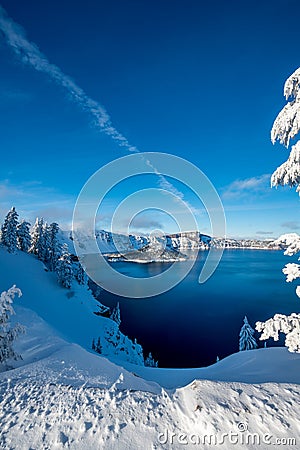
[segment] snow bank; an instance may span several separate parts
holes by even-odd
[[[155,369],[136,366],[124,363],[124,368],[73,343],[71,339],[87,339],[87,324],[90,319],[90,328],[103,325],[106,320],[87,313],[93,311],[94,303],[88,292],[84,297],[79,288],[70,298],[67,291],[59,287],[52,275],[41,270],[41,263],[28,255],[9,255],[0,251],[1,276],[0,281],[1,290],[15,283],[23,290],[22,302],[15,306],[16,314],[15,319],[27,326],[27,335],[20,337],[15,349],[23,355],[23,361],[16,362],[16,368],[0,374],[0,448],[4,450],[54,449],[89,450],[133,450],[190,449],[199,448],[206,450],[219,446],[223,449],[246,449],[279,448],[296,449],[299,438],[300,389],[300,354],[290,354],[285,348],[271,348],[241,352],[231,356],[207,368],[197,369]],[[35,312],[25,307],[29,305],[49,319],[50,325]],[[63,337],[62,330],[68,339]]]

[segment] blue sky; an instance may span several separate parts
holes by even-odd
[[[1,217],[13,203],[21,215],[32,221],[36,215],[43,215],[47,221],[57,220],[64,227],[69,226],[75,201],[83,185],[96,170],[113,160],[130,153],[130,145],[141,151],[167,152],[184,158],[199,167],[209,177],[224,203],[228,236],[270,237],[299,229],[299,196],[289,189],[270,189],[269,175],[288,157],[288,151],[282,146],[270,143],[270,131],[273,121],[285,102],[282,92],[285,79],[300,65],[299,52],[300,30],[298,24],[300,6],[298,1],[174,1],[54,1],[49,2],[0,0],[9,17],[24,28],[20,31],[59,71],[61,78],[70,76],[76,87],[109,114],[114,129],[127,141],[123,147],[92,121],[90,112],[82,100],[77,101],[61,83],[53,81],[47,70],[41,71],[23,62],[0,32],[0,115],[0,144],[1,150],[0,187]],[[100,227],[107,228],[114,208],[134,188],[157,187],[157,181],[146,179],[136,182],[128,181],[110,193],[99,214]],[[154,227],[176,231],[166,214],[150,211],[140,215],[133,228],[146,232]],[[197,199],[187,188],[172,181],[175,187],[184,194],[184,199],[194,206],[200,231],[210,232],[209,223]]]

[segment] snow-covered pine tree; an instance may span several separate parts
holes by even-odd
[[[40,258],[41,260],[49,265],[50,257],[50,248],[51,244],[50,231],[49,226],[47,222],[44,222],[42,228],[41,243],[41,247]]]
[[[36,220],[31,231],[31,246],[29,250],[31,254],[32,253],[39,257],[39,259],[43,260],[44,254],[44,222],[43,218],[36,218]]]
[[[246,316],[244,318],[244,324],[241,329],[239,336],[240,336],[239,343],[239,351],[249,350],[256,349],[257,347],[257,343],[253,335],[254,334],[254,330],[253,329],[250,325]]]
[[[112,312],[110,316],[111,319],[116,322],[119,327],[121,322],[120,313],[120,308],[119,301],[112,311]]]
[[[28,222],[24,220],[22,220],[17,226],[17,244],[19,249],[24,252],[28,252],[31,246],[31,241],[30,228],[31,224]]]
[[[158,362],[154,360],[151,351],[145,360],[145,366],[150,367],[158,367]]]
[[[6,216],[3,224],[1,228],[1,242],[7,249],[10,253],[12,253],[16,252],[17,248],[17,234],[18,218],[18,214],[15,209],[15,207],[12,207],[10,211],[8,212]]]
[[[22,294],[21,290],[14,285],[7,291],[3,291],[0,296],[0,363],[4,363],[10,359],[19,359],[20,357],[15,351],[13,347],[14,342],[18,335],[24,332],[24,328],[20,324],[16,324],[12,329],[10,326],[9,320],[11,315],[15,313],[12,305],[15,295],[21,296]]]
[[[72,267],[71,256],[68,249],[68,245],[65,243],[62,248],[62,253],[60,257],[57,262],[56,269],[58,280],[59,283],[63,286],[67,288],[71,288],[72,278],[73,280],[73,271]]]
[[[50,271],[55,271],[56,269],[57,263],[59,258],[60,258],[62,251],[62,247],[59,241],[58,237],[59,229],[59,225],[55,222],[54,222],[49,225],[48,225],[49,247],[49,267]]]
[[[84,270],[80,262],[78,262],[76,269],[74,272],[74,274],[75,278],[80,285],[82,285],[86,284],[86,275]]]
[[[284,87],[284,96],[288,101],[286,105],[280,112],[274,122],[271,132],[271,139],[274,144],[277,140],[288,148],[291,139],[299,133],[300,129],[300,67],[286,80]],[[280,186],[288,185],[291,187],[296,187],[296,192],[300,193],[300,139],[291,148],[288,159],[272,174],[271,181],[272,186]],[[288,240],[288,248],[284,253],[290,256],[300,252],[300,237],[295,233],[284,235],[281,240]],[[287,281],[291,281],[300,277],[300,266],[295,264],[287,264],[283,271],[287,276]],[[300,289],[298,285],[296,292],[300,298]]]
[[[287,103],[275,119],[271,132],[271,139],[274,144],[277,141],[289,148],[290,140],[296,136],[300,130],[300,67],[286,80],[284,87],[284,93]],[[265,322],[256,322],[256,329],[262,333],[260,340],[264,340],[271,337],[278,341],[278,332],[283,332],[286,336],[285,344],[291,352],[296,352],[300,353],[300,315],[294,313],[289,316],[278,314]],[[288,159],[272,173],[271,182],[271,186],[282,186],[286,185],[296,188],[296,192],[300,193],[300,139],[291,148]],[[287,247],[284,254],[291,256],[300,252],[300,236],[296,233],[290,233],[282,236],[277,240],[278,244],[282,244]],[[289,282],[300,278],[300,265],[295,263],[289,263],[284,267],[283,272],[287,277],[286,281]],[[300,297],[300,286],[298,285],[296,289],[297,296]]]

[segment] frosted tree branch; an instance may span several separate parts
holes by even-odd
[[[265,322],[256,322],[256,330],[263,333],[262,334],[259,339],[264,340],[271,338],[275,341],[279,341],[279,333],[281,332],[286,335],[285,344],[290,352],[295,352],[300,353],[300,314],[293,313],[289,316],[279,314],[275,314],[273,318],[269,319]]]

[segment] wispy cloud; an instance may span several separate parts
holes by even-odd
[[[264,174],[259,176],[245,179],[239,179],[234,181],[226,187],[224,189],[222,193],[222,198],[227,200],[234,199],[238,199],[253,193],[257,194],[259,193],[263,193],[270,189],[270,174]]]
[[[295,221],[286,221],[281,224],[281,227],[291,230],[299,230],[300,228],[300,223]]]
[[[54,189],[49,187],[44,186],[38,181],[27,182],[16,184],[7,179],[0,181],[0,214],[1,222],[11,206],[15,206],[21,218],[28,220],[32,223],[37,216],[44,217],[48,222],[55,221],[59,221],[61,225],[65,225],[70,227],[75,198],[62,194]]]

